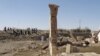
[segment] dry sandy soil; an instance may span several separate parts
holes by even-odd
[[[41,49],[42,43],[38,41],[16,41],[6,40],[2,40],[4,41],[0,41],[0,56],[49,56],[49,54],[48,49],[44,50]],[[89,53],[75,53],[67,54],[63,52],[58,55],[60,56],[100,56],[100,55],[93,52],[91,53],[87,52]]]

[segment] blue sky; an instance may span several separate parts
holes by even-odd
[[[58,23],[58,28],[62,28],[66,29],[75,28],[79,27],[79,21],[81,21],[80,25],[81,25],[82,28],[89,27],[87,28],[93,29],[95,30],[100,28],[100,0],[0,0],[0,29],[1,29],[6,26],[9,27],[25,28],[29,27],[33,28],[36,27],[40,29],[49,29],[49,22],[50,14],[50,10],[48,6],[49,3],[53,3],[58,5],[60,6],[58,10],[58,17],[57,15]]]

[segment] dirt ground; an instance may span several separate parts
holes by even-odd
[[[25,51],[29,51],[29,48],[32,48],[30,49],[35,48],[36,48],[36,46],[34,42],[35,41],[1,41],[0,44],[0,56],[17,56],[15,54],[19,52]]]
[[[3,40],[1,41],[0,42],[0,56],[49,56],[49,50],[48,49],[44,50],[42,50],[42,45],[46,43],[42,43],[39,41],[17,41],[7,40]],[[81,53],[86,53],[87,55],[87,51],[89,56],[89,53],[89,52],[93,52],[94,53],[90,53],[90,54],[97,55],[96,53],[99,53],[100,55],[100,46],[98,45],[99,46],[94,47],[96,46],[90,47],[83,47],[85,48],[81,47],[83,48],[77,48],[80,50],[74,54],[70,54],[71,55],[68,54],[70,56],[70,55],[74,56],[72,55],[78,55],[81,56],[79,55],[83,56],[81,55],[85,56],[83,55],[87,56],[84,54],[84,55]],[[60,49],[61,51],[61,55],[60,54],[58,55],[62,56],[66,55],[65,56],[67,55],[63,53],[66,53],[63,51],[62,50],[65,50],[64,45],[63,47],[59,47],[59,51]],[[79,52],[82,54],[75,54]]]

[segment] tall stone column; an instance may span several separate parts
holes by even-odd
[[[49,4],[50,12],[51,17],[50,20],[50,28],[49,41],[50,54],[52,56],[56,56],[58,52],[57,48],[58,50],[57,45],[57,15],[58,7],[60,7],[54,4]]]

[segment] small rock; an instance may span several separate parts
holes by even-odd
[[[41,52],[44,54],[46,54],[46,51],[44,50]]]

